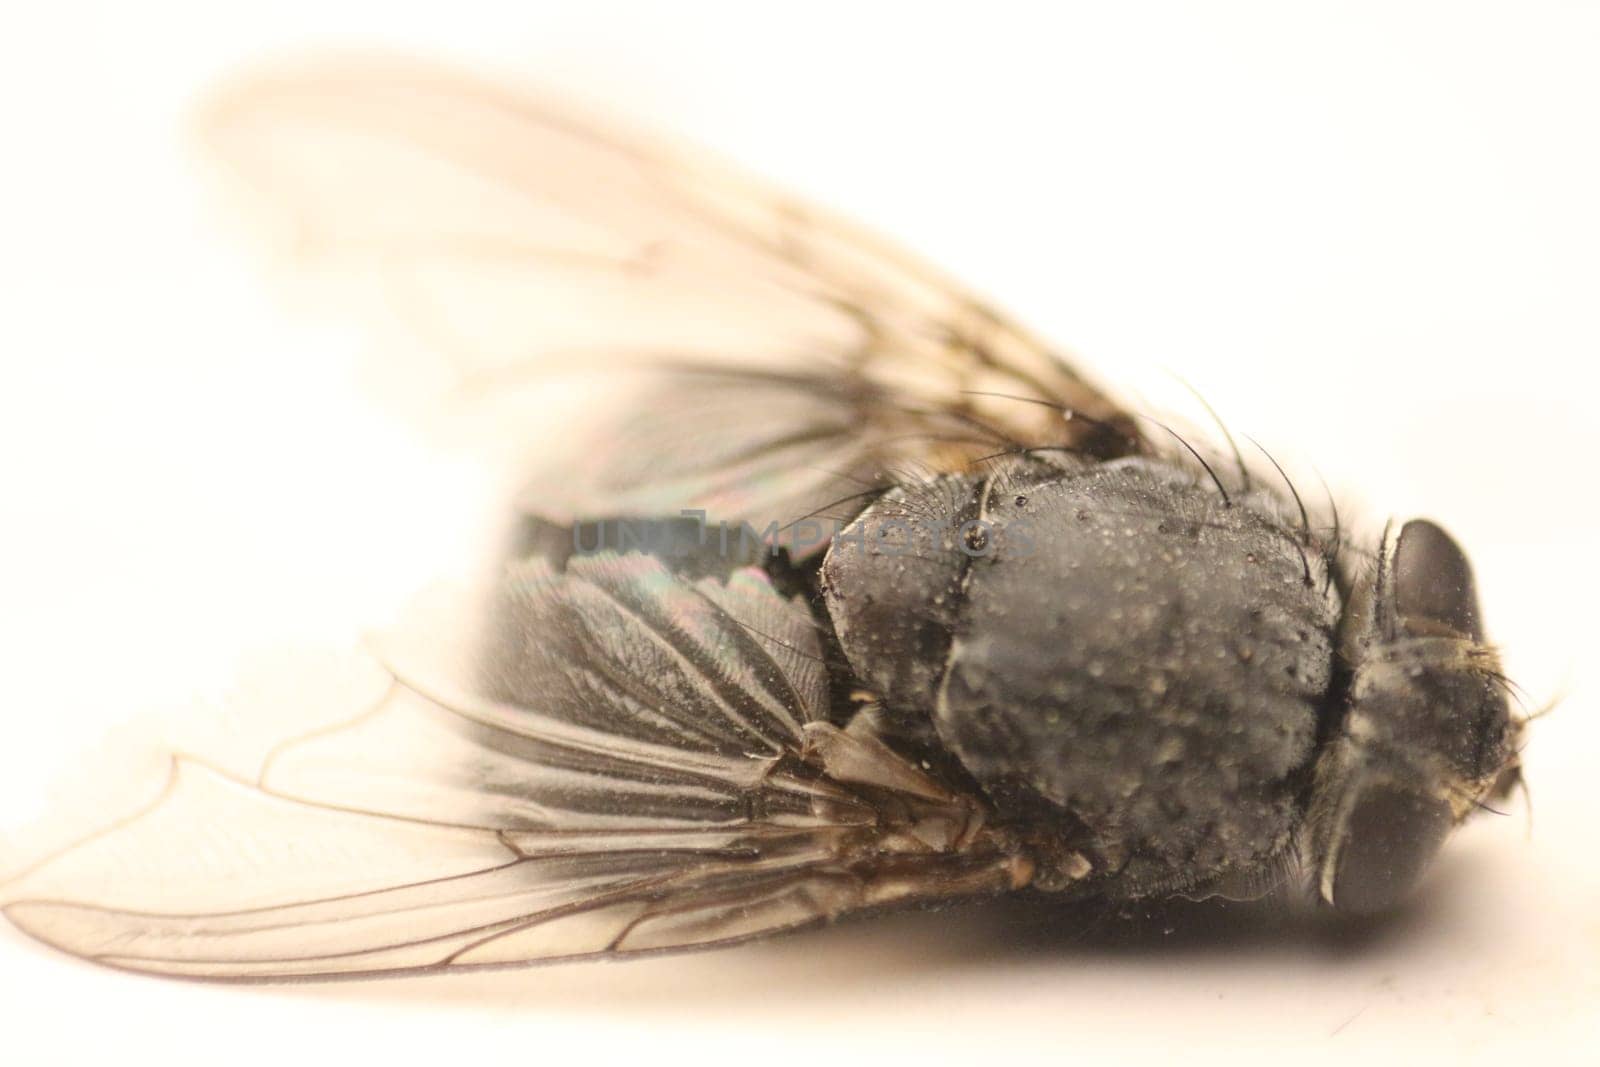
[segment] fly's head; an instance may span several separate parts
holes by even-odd
[[[1308,822],[1310,854],[1320,898],[1340,911],[1363,914],[1389,910],[1408,895],[1451,830],[1491,798],[1505,795],[1518,781],[1517,749],[1520,721],[1513,718],[1496,651],[1486,644],[1472,569],[1461,547],[1440,526],[1420,518],[1386,534],[1375,569],[1356,584],[1341,627],[1341,652],[1350,672],[1335,732],[1319,759]]]

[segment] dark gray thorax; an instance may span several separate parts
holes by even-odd
[[[1309,552],[1275,496],[1235,493],[1231,503],[1190,471],[1156,460],[1128,460],[1073,469],[1022,461],[985,477],[951,477],[897,489],[860,517],[833,546],[822,572],[828,607],[851,667],[891,708],[929,722],[943,747],[1007,810],[1031,810],[1030,830],[1056,839],[1042,854],[1070,854],[1071,875],[1105,893],[1131,895],[1249,878],[1289,850],[1317,741],[1319,713],[1330,687],[1340,603],[1320,556]]]

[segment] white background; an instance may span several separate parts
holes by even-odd
[[[200,193],[182,150],[183,119],[208,84],[244,61],[316,44],[386,45],[493,65],[699,142],[900,238],[972,283],[1114,381],[1181,372],[1236,426],[1324,474],[1368,515],[1425,513],[1444,521],[1473,552],[1491,630],[1534,702],[1565,691],[1568,699],[1535,729],[1527,760],[1538,817],[1485,818],[1453,844],[1414,913],[1356,946],[1312,936],[1237,937],[1138,952],[1046,945],[988,915],[917,916],[692,957],[483,976],[297,988],[212,988],[99,972],[0,929],[0,1055],[14,1063],[581,1062],[625,1056],[637,1063],[1007,1060],[1208,1062],[1260,1056],[1537,1061],[1600,1047],[1600,855],[1593,843],[1599,734],[1590,667],[1596,633],[1594,360],[1600,348],[1600,6],[1555,3],[867,5],[187,4],[13,6],[0,45],[0,474],[1,815],[8,828],[56,810],[49,784],[134,714],[221,698],[240,678],[271,672],[253,648],[345,645],[361,626],[384,619],[423,576],[469,552],[484,516],[484,479],[376,408],[357,382],[355,331],[286,312]],[[138,758],[137,729],[124,726],[114,753]]]

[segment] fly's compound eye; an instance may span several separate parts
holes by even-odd
[[[1472,568],[1461,548],[1440,526],[1423,518],[1405,522],[1395,542],[1391,575],[1392,604],[1401,623],[1413,636],[1461,636],[1481,643],[1483,634]]]
[[[1425,519],[1407,521],[1393,544],[1390,573],[1390,603],[1393,616],[1407,637],[1444,640],[1462,651],[1444,661],[1415,664],[1409,672],[1412,700],[1424,700],[1432,707],[1439,734],[1438,746],[1475,792],[1505,768],[1511,723],[1505,693],[1493,673],[1493,660],[1476,655],[1485,637],[1472,569],[1463,551],[1441,527]]]
[[[1450,806],[1435,798],[1387,785],[1373,785],[1361,789],[1346,816],[1324,887],[1324,895],[1335,908],[1351,914],[1373,914],[1394,908],[1410,893],[1454,824]]]

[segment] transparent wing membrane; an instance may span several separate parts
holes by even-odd
[[[941,275],[865,231],[706,161],[605,131],[541,100],[450,72],[402,63],[347,61],[257,77],[221,97],[207,113],[203,130],[214,154],[305,257],[381,278],[393,316],[452,365],[469,395],[523,426],[539,417],[517,401],[519,386],[567,369],[647,368],[667,372],[641,402],[594,434],[582,470],[535,482],[536,510],[553,511],[554,484],[579,487],[566,504],[570,514],[670,514],[701,507],[719,520],[788,523],[848,496],[893,470],[955,467],[1020,446],[1083,449],[1105,458],[1146,448],[1135,422],[1106,393],[1038,340]]]
[[[485,597],[492,636],[469,661],[419,653],[402,635],[389,646],[390,684],[343,723],[280,745],[252,783],[182,758],[153,804],[0,888],[7,918],[37,938],[79,955],[131,970],[221,978],[289,978],[439,969],[712,944],[815,922],[864,907],[1006,889],[1026,876],[998,839],[984,830],[978,802],[945,789],[879,743],[852,741],[823,720],[826,696],[817,637],[805,607],[781,597],[758,570],[740,570],[724,580],[680,578],[652,557],[600,555],[575,560],[562,572],[537,563],[513,566]]]

